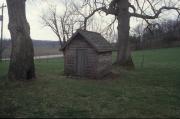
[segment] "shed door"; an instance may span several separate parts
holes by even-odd
[[[85,49],[77,49],[77,67],[76,65],[77,69],[77,75],[80,76],[84,76],[85,74],[85,69],[87,61],[87,50]]]

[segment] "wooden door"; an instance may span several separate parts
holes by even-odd
[[[80,76],[85,76],[86,65],[87,59],[87,50],[85,49],[77,49],[77,55],[76,53],[77,57],[77,66],[76,64],[77,69],[76,72],[77,70],[77,75]]]

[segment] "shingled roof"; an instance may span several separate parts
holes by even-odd
[[[94,32],[90,31],[82,30],[79,29],[67,42],[64,46],[63,48],[62,46],[62,50],[64,50],[69,43],[79,34],[85,39],[83,40],[85,40],[98,52],[103,52],[112,51],[112,47],[110,43],[99,33]]]

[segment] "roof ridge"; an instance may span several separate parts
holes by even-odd
[[[96,32],[90,31],[79,29],[78,29],[75,34],[72,34],[74,35],[70,38],[66,44],[62,49],[64,49],[71,41],[72,40],[73,40],[75,36],[79,34],[80,35],[85,38],[83,39],[86,40],[92,47],[96,49],[97,52],[101,52],[112,51],[112,48],[110,44],[101,34]]]
[[[82,32],[80,31],[85,32],[87,32],[90,33],[88,32],[97,34],[102,35],[99,33],[94,31],[90,31],[81,29],[76,30],[78,31]]]

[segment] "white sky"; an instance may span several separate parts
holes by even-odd
[[[34,0],[30,2],[29,1],[26,7],[27,19],[30,24],[31,30],[31,35],[32,39],[41,40],[52,40],[57,41],[58,39],[51,30],[47,27],[43,27],[43,25],[41,23],[40,15],[42,15],[42,12],[47,10],[48,6],[47,3],[42,1],[42,2],[35,3],[36,0]],[[10,38],[10,35],[8,29],[8,15],[7,8],[5,8],[4,11],[4,38]],[[62,0],[48,0],[51,2],[53,1],[53,4],[58,4],[58,10],[59,12],[63,12],[63,5],[59,2]],[[130,26],[131,28],[136,26],[136,25],[142,20],[133,18],[132,20],[131,18],[131,22]],[[173,13],[171,14],[167,13],[162,16],[167,16],[172,18],[173,17],[177,14]],[[4,3],[6,4],[6,0],[0,0],[0,6],[3,2]],[[1,16],[1,12],[0,14]]]

